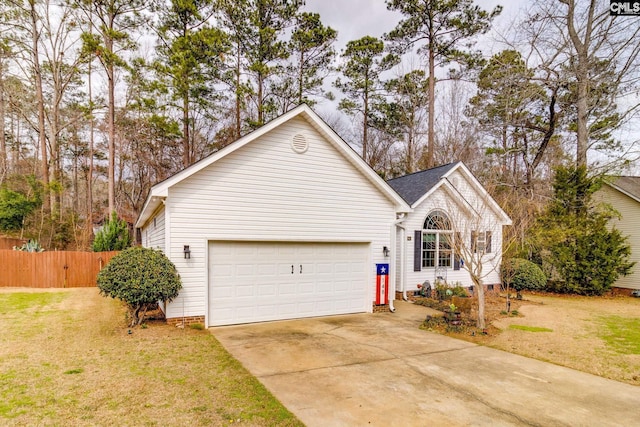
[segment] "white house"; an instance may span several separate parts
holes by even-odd
[[[395,252],[397,216],[410,212],[410,206],[394,191],[327,125],[307,106],[301,105],[221,150],[152,187],[135,226],[140,229],[143,246],[162,249],[176,266],[184,285],[178,297],[164,308],[168,322],[201,322],[209,326],[372,311],[376,295],[376,264],[390,264],[389,287],[394,296],[394,258],[388,254]]]
[[[407,292],[418,291],[418,286],[427,281],[433,286],[438,279],[445,280],[449,286],[458,283],[465,287],[473,286],[469,270],[474,271],[488,289],[500,284],[500,267],[502,256],[502,227],[511,224],[511,220],[462,162],[456,162],[387,181],[405,200],[413,208],[398,226],[396,260],[398,267],[396,271],[396,289],[407,297]]]
[[[484,253],[487,273],[485,283],[500,283],[496,266],[500,263],[501,226],[511,222],[461,162],[385,182],[327,125],[307,105],[301,105],[221,150],[152,187],[135,226],[140,229],[143,246],[161,249],[177,267],[183,286],[178,298],[162,307],[169,322],[201,323],[211,326],[372,311],[381,305],[392,310],[396,292],[416,289],[417,284],[441,275],[469,286],[469,275],[462,269],[461,256],[451,248],[447,249],[447,239],[460,235],[464,230],[458,224],[480,224],[481,237],[474,239]],[[457,225],[451,229],[432,229],[445,218]],[[388,292],[389,304],[383,299],[376,301],[380,288]]]
[[[611,177],[595,195],[598,200],[608,203],[620,214],[620,218],[615,218],[611,220],[611,225],[616,227],[623,235],[628,237],[628,242],[631,247],[631,255],[629,260],[636,263],[629,275],[619,277],[614,285],[618,292],[627,293],[635,292],[640,296],[640,274],[638,271],[640,268],[640,177],[636,176],[622,176],[618,177]]]

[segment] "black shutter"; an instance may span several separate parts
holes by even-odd
[[[461,268],[461,264],[460,245],[462,245],[462,242],[460,232],[456,232],[455,234],[454,241],[454,262],[453,269],[456,270],[460,270]]]
[[[414,233],[414,271],[421,271],[422,257],[422,230],[415,230]]]
[[[491,253],[492,251],[492,232],[490,231],[486,231],[486,253]]]

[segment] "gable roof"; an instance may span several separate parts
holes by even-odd
[[[413,205],[435,186],[439,183],[442,177],[460,162],[456,162],[425,170],[386,181],[408,204]]]
[[[617,190],[630,197],[640,203],[640,177],[636,176],[620,176],[614,178],[612,182],[608,183],[611,187]]]
[[[306,104],[302,104],[269,122],[258,129],[242,137],[231,144],[197,162],[168,178],[154,185],[150,190],[142,210],[135,224],[135,228],[141,228],[154,214],[168,196],[169,188],[225,157],[296,117],[300,117],[304,119],[317,131],[384,195],[395,204],[397,212],[409,212],[411,208],[352,148]]]
[[[512,225],[511,219],[491,196],[470,171],[463,162],[459,161],[407,175],[387,181],[389,185],[401,195],[413,209],[419,205],[440,187],[443,186],[448,189],[459,195],[463,202],[470,206],[468,201],[464,197],[449,181],[448,178],[454,171],[458,170],[466,176],[474,189],[481,195],[483,199],[502,221],[506,225]]]

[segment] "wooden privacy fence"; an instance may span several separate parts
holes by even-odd
[[[95,287],[98,273],[119,251],[105,252],[90,252],[58,251],[34,253],[10,250],[0,250],[0,287],[62,288],[67,287]]]
[[[4,237],[0,237],[0,250],[6,250],[4,249],[12,250],[14,246],[21,246],[27,241],[24,239],[12,238]]]

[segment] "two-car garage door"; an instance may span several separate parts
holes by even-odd
[[[369,243],[301,243],[279,242],[220,242],[209,242],[209,309],[208,324],[212,326],[362,312],[367,311],[369,250]]]

